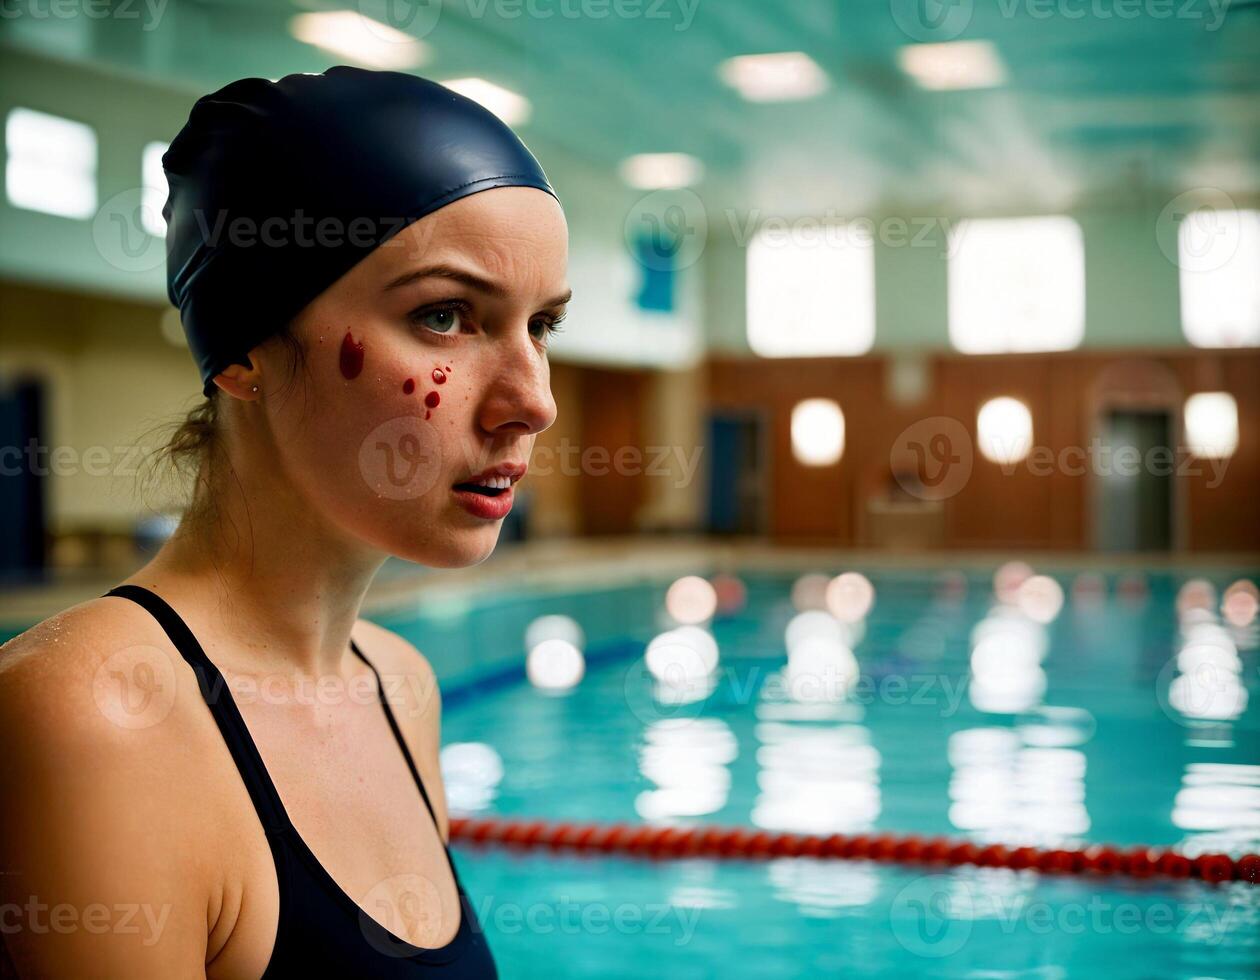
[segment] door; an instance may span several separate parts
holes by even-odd
[[[43,388],[39,381],[17,380],[10,382],[0,381],[0,509],[6,523],[5,533],[0,535],[0,580],[14,582],[40,577],[44,571],[46,530],[44,473],[47,468],[47,452],[34,452],[37,447],[47,445],[43,437]]]
[[[710,533],[744,535],[762,533],[765,529],[765,485],[763,477],[767,470],[764,424],[760,416],[746,413],[723,413],[714,413],[709,420],[708,444],[709,448],[707,528]]]
[[[1107,412],[1103,417],[1099,450],[1094,462],[1096,492],[1095,543],[1098,550],[1110,552],[1167,551],[1172,545],[1172,478],[1171,419],[1166,411],[1117,411]]]

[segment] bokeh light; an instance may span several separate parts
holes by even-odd
[[[718,598],[713,585],[700,576],[690,575],[678,579],[672,583],[667,591],[665,601],[666,610],[675,621],[681,624],[694,625],[706,622],[713,617],[718,605]]]

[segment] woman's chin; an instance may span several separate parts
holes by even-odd
[[[494,551],[500,535],[501,523],[495,522],[482,528],[454,535],[441,542],[428,541],[414,546],[394,551],[395,556],[427,567],[452,569],[473,566],[485,561]]]

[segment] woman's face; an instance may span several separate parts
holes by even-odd
[[[305,371],[289,383],[284,346],[271,340],[252,353],[262,373],[260,398],[286,479],[335,530],[392,555],[435,567],[474,565],[492,553],[513,489],[494,496],[455,488],[490,469],[515,467],[517,478],[530,456],[536,436],[556,419],[547,352],[549,336],[568,303],[566,218],[555,198],[534,188],[508,187],[473,193],[413,223],[374,251],[304,309],[294,323],[294,334],[306,351]]]

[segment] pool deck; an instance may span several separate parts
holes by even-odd
[[[526,584],[547,589],[586,589],[683,574],[741,570],[838,572],[847,569],[987,570],[1013,558],[1026,561],[1042,572],[1093,570],[1103,572],[1179,571],[1184,573],[1233,571],[1254,577],[1260,569],[1260,553],[1184,553],[1113,555],[1056,551],[890,552],[837,548],[826,543],[776,544],[760,539],[709,539],[689,536],[571,539],[505,544],[481,564],[460,569],[431,569],[391,559],[385,564],[369,591],[363,610],[366,614],[398,607],[421,596],[429,598]],[[18,632],[64,609],[105,593],[129,573],[112,569],[109,573],[81,572],[58,576],[46,584],[11,587],[0,593],[0,629]]]

